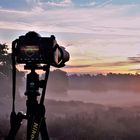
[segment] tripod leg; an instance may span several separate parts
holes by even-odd
[[[27,135],[26,140],[30,140],[31,138],[31,133],[32,121],[33,117],[32,119],[31,115],[28,119],[27,124]]]
[[[27,128],[27,139],[25,140],[37,140],[39,136],[39,132],[41,135],[41,140],[49,140],[49,136],[48,135],[46,123],[44,117],[42,118],[35,118],[35,116],[32,116],[32,117],[28,119]]]
[[[48,131],[47,130],[47,126],[45,121],[45,117],[44,119],[43,117],[40,129],[41,136],[42,140],[49,140]]]
[[[12,120],[15,122],[12,122],[11,128],[8,135],[5,139],[6,140],[15,140],[16,135],[21,125],[22,120],[25,118],[25,114],[24,116],[20,111],[16,116],[16,113],[14,119],[16,120]]]

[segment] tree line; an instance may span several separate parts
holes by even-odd
[[[89,90],[93,92],[96,91],[100,92],[104,91],[103,92],[111,90],[126,91],[126,92],[128,91],[139,92],[140,90],[140,85],[139,87],[140,81],[140,75],[136,73],[137,74],[123,74],[109,73],[105,75],[101,74],[93,75],[86,74],[78,75],[77,74],[71,75],[69,77],[69,88],[71,89],[75,89],[79,90],[80,89],[85,90]]]

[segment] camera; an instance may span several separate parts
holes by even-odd
[[[56,67],[63,67],[68,60],[69,60],[70,56],[68,52],[66,51],[64,47],[58,45],[54,35],[52,35],[49,37],[42,37],[37,33],[33,31],[26,33],[25,35],[21,36],[13,42],[13,46],[14,46],[12,51],[14,52],[15,58],[17,63],[22,64],[49,64]]]
[[[53,35],[49,37],[42,37],[37,33],[33,31],[31,31],[26,34],[21,36],[20,37],[12,42],[12,52],[11,56],[12,60],[12,87],[13,85],[12,94],[13,99],[12,106],[12,111],[10,117],[10,121],[11,127],[7,137],[6,136],[5,140],[14,140],[16,139],[16,135],[22,123],[22,119],[27,119],[27,132],[26,136],[27,140],[36,140],[40,137],[43,140],[49,140],[49,136],[47,130],[45,118],[45,107],[44,103],[46,90],[46,87],[49,75],[51,65],[59,68],[65,66],[65,62],[69,61],[70,56],[69,54],[64,47],[58,45],[57,41],[55,40],[55,36]],[[26,90],[24,95],[28,97],[26,103],[27,109],[26,114],[22,113],[23,112],[16,113],[15,107],[16,83],[16,72],[17,74],[16,64],[25,64],[24,67],[25,70],[30,70],[30,73],[27,74],[27,77]],[[41,70],[45,71],[45,76],[43,80],[40,80],[39,74],[35,71],[37,70]],[[42,93],[39,101],[36,96],[40,96],[40,88],[42,88]]]

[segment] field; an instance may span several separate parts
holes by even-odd
[[[46,111],[46,119],[49,135],[51,139],[52,140],[139,140],[140,138],[140,107],[136,106],[130,107],[115,107],[107,106],[91,103],[84,103],[80,101],[63,101],[47,100],[45,101]],[[7,133],[9,129],[9,120],[8,111],[4,113],[6,114],[1,114],[0,127],[0,139],[4,139],[3,138]],[[17,137],[18,140],[22,140],[25,139],[26,126],[25,128],[26,121],[23,121],[23,124]],[[25,111],[24,103],[24,99],[20,100],[20,104],[17,108],[24,108]],[[1,107],[5,107],[9,105],[6,105],[6,102],[3,101],[3,103],[1,103]]]

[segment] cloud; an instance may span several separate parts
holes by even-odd
[[[98,7],[103,7],[107,6],[111,4],[112,0],[108,0],[98,5]]]
[[[85,64],[77,65],[68,65],[64,68],[89,68],[90,67],[95,68],[104,67],[102,68],[107,67],[111,67],[109,68],[114,67],[127,66],[135,63],[131,63],[131,61],[127,60],[125,61],[120,61],[108,62],[104,62],[100,63],[102,62],[98,63],[90,64],[85,65],[87,64],[83,65]]]
[[[136,68],[137,69],[129,69],[129,71],[134,71],[136,73],[140,73],[140,69]]]
[[[83,1],[67,0],[46,0],[48,1],[42,0],[26,0],[26,2],[30,5],[39,5],[43,7],[48,9],[53,8],[61,8],[74,7],[78,7],[76,8],[83,7],[95,7],[95,6],[99,7],[103,7],[107,5],[112,1],[110,0],[104,2],[100,1],[90,1],[92,0]]]
[[[93,70],[99,69],[103,71],[103,70],[107,68],[111,70],[113,69],[111,68],[116,69],[117,72],[118,68],[123,67],[130,67],[137,64],[140,64],[140,57],[135,57],[137,58],[133,57],[130,57],[132,58],[128,58],[128,60],[122,61],[106,62],[100,62],[92,64],[88,64],[74,65],[71,64],[70,66],[70,64],[65,67],[65,69],[79,69],[81,68],[85,70],[88,69],[86,70],[91,69],[95,69]],[[140,69],[138,68],[127,68],[129,69],[127,70],[132,72],[133,71],[137,72],[140,71]]]
[[[136,57],[128,57],[128,60],[131,62],[129,63],[136,64],[140,64],[140,56]]]
[[[66,65],[65,68],[84,68],[91,67],[93,65]]]
[[[59,1],[52,1],[44,2],[40,2],[40,3],[44,8],[44,4],[46,7],[69,7],[73,5],[72,1],[70,0],[63,0]]]
[[[95,63],[91,65],[90,65],[86,68],[92,67],[90,68],[98,69],[102,71],[105,71],[107,68],[107,72],[110,68],[110,71],[114,71],[119,72],[119,71],[124,72],[122,71],[135,73],[140,72],[139,63],[140,65],[140,57],[127,57],[129,58],[123,61],[106,62]]]
[[[19,24],[19,27],[21,24],[21,30],[22,30],[24,26],[22,24],[26,25],[30,24],[37,28],[39,27],[40,31],[64,32],[77,33],[86,33],[95,34],[106,35],[104,34],[111,35],[113,34],[118,35],[140,35],[139,29],[140,29],[139,23],[140,21],[140,17],[138,16],[132,17],[121,15],[121,14],[126,12],[127,11],[128,11],[131,6],[126,8],[126,6],[116,7],[118,6],[111,6],[107,8],[106,7],[102,8],[97,7],[93,9],[89,8],[79,8],[75,7],[67,9],[57,9],[55,10],[47,9],[48,7],[43,6],[44,2],[37,2],[42,4],[37,4],[32,7],[31,10],[26,11],[10,10],[0,9],[0,18],[2,23],[1,24],[5,22],[5,27],[7,22],[17,25],[17,20]],[[66,6],[72,3],[70,0],[64,0],[66,1],[54,2],[46,2],[47,4],[62,5]],[[80,18],[79,15],[83,15]],[[29,29],[27,26],[27,30]],[[32,0],[27,0],[30,1]],[[15,28],[16,30],[16,25]],[[26,29],[25,27],[24,30]]]
[[[136,57],[128,57],[126,60],[122,61],[107,62],[100,63],[96,63],[91,66],[98,67],[117,67],[124,66],[133,65],[140,64],[140,56]]]
[[[96,63],[92,66],[97,67],[118,67],[126,65],[130,64],[129,63],[128,61],[118,61],[116,62],[112,62],[100,63]]]
[[[94,6],[98,3],[94,1],[92,2],[91,2],[87,5],[92,6]]]
[[[32,6],[27,10],[15,10],[0,8],[0,30],[9,30],[10,34],[12,32],[25,31],[33,30],[45,34],[52,33],[56,33],[61,41],[71,45],[68,48],[72,56],[69,64],[73,66],[72,67],[76,66],[80,68],[79,66],[86,69],[86,67],[98,67],[102,68],[109,67],[114,67],[126,65],[132,65],[137,61],[131,59],[127,60],[128,56],[137,57],[137,54],[140,50],[139,46],[140,44],[140,17],[139,10],[135,12],[135,9],[139,9],[140,5],[110,5],[110,1],[99,6],[95,6],[92,8],[73,6],[74,2],[70,0],[68,1],[49,1],[31,0],[27,0],[28,4]],[[2,37],[2,32],[0,34]]]

